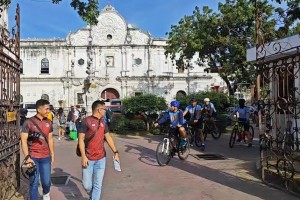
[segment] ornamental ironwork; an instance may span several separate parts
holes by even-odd
[[[19,143],[20,139],[19,134],[19,112],[20,90],[20,17],[20,9],[18,4],[16,11],[15,20],[16,24],[12,29],[10,33],[5,26],[0,26],[0,75],[1,79],[0,84],[0,157],[0,200],[11,199],[11,198],[19,187],[20,183],[20,159],[19,150],[20,152]]]
[[[260,135],[260,160],[261,178],[266,184],[283,188],[290,192],[300,196],[300,128],[300,38],[300,34],[272,42],[265,42],[263,28],[263,16],[257,8],[256,21],[256,66],[258,70],[259,105],[260,111],[260,130],[263,130]]]

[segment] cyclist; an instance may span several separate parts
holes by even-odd
[[[179,109],[179,105],[180,105],[179,101],[175,100],[176,101],[172,101],[170,105],[171,105],[169,112],[168,112],[154,124],[154,127],[156,127],[161,124],[162,124],[168,120],[170,120],[171,126],[172,128],[176,128],[176,130],[178,130],[180,135],[182,139],[180,145],[180,146],[184,147],[187,143],[187,136],[186,131],[187,125],[186,127],[186,122],[184,119],[182,110]]]
[[[214,103],[211,103],[209,98],[205,98],[204,101],[204,105],[203,105],[201,113],[205,115],[206,115],[207,118],[206,119],[214,128],[215,126],[214,118],[213,118],[216,114],[216,110],[213,104]]]
[[[245,99],[239,99],[239,107],[236,108],[231,114],[231,115],[236,114],[237,116],[238,121],[244,126],[245,135],[247,135],[249,136],[249,129],[250,125],[249,120],[249,111],[250,113],[249,107],[245,106]],[[252,137],[249,137],[248,139],[248,147],[251,147],[252,145]],[[238,140],[236,141],[240,142],[241,140],[242,139],[240,133],[238,136]]]
[[[184,112],[183,111],[183,116],[185,116],[188,112],[190,115],[190,120],[191,125],[196,132],[199,136],[202,143],[200,147],[200,150],[203,151],[205,150],[204,138],[202,129],[203,125],[203,119],[200,114],[201,108],[201,106],[197,104],[197,100],[194,98],[192,98],[190,102],[192,104],[188,106],[187,106]]]

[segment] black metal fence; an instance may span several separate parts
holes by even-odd
[[[19,135],[19,109],[20,87],[20,35],[20,11],[19,6],[17,6],[15,18],[16,24],[12,29],[10,33],[5,26],[0,27],[0,199],[2,200],[11,198],[18,188],[20,184],[20,150],[19,143],[20,139]]]

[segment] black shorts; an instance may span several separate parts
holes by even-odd
[[[245,131],[249,131],[250,125],[249,120],[247,120],[239,119],[239,122],[242,126],[243,124],[244,130]]]
[[[169,132],[171,134],[178,136],[179,131],[179,127],[170,127]],[[186,132],[188,129],[187,124],[185,124],[182,125],[185,129]]]

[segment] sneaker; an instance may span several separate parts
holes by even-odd
[[[50,193],[48,193],[46,194],[43,195],[43,200],[50,200]]]
[[[200,150],[203,151],[205,150],[205,144],[203,144],[200,146]]]

